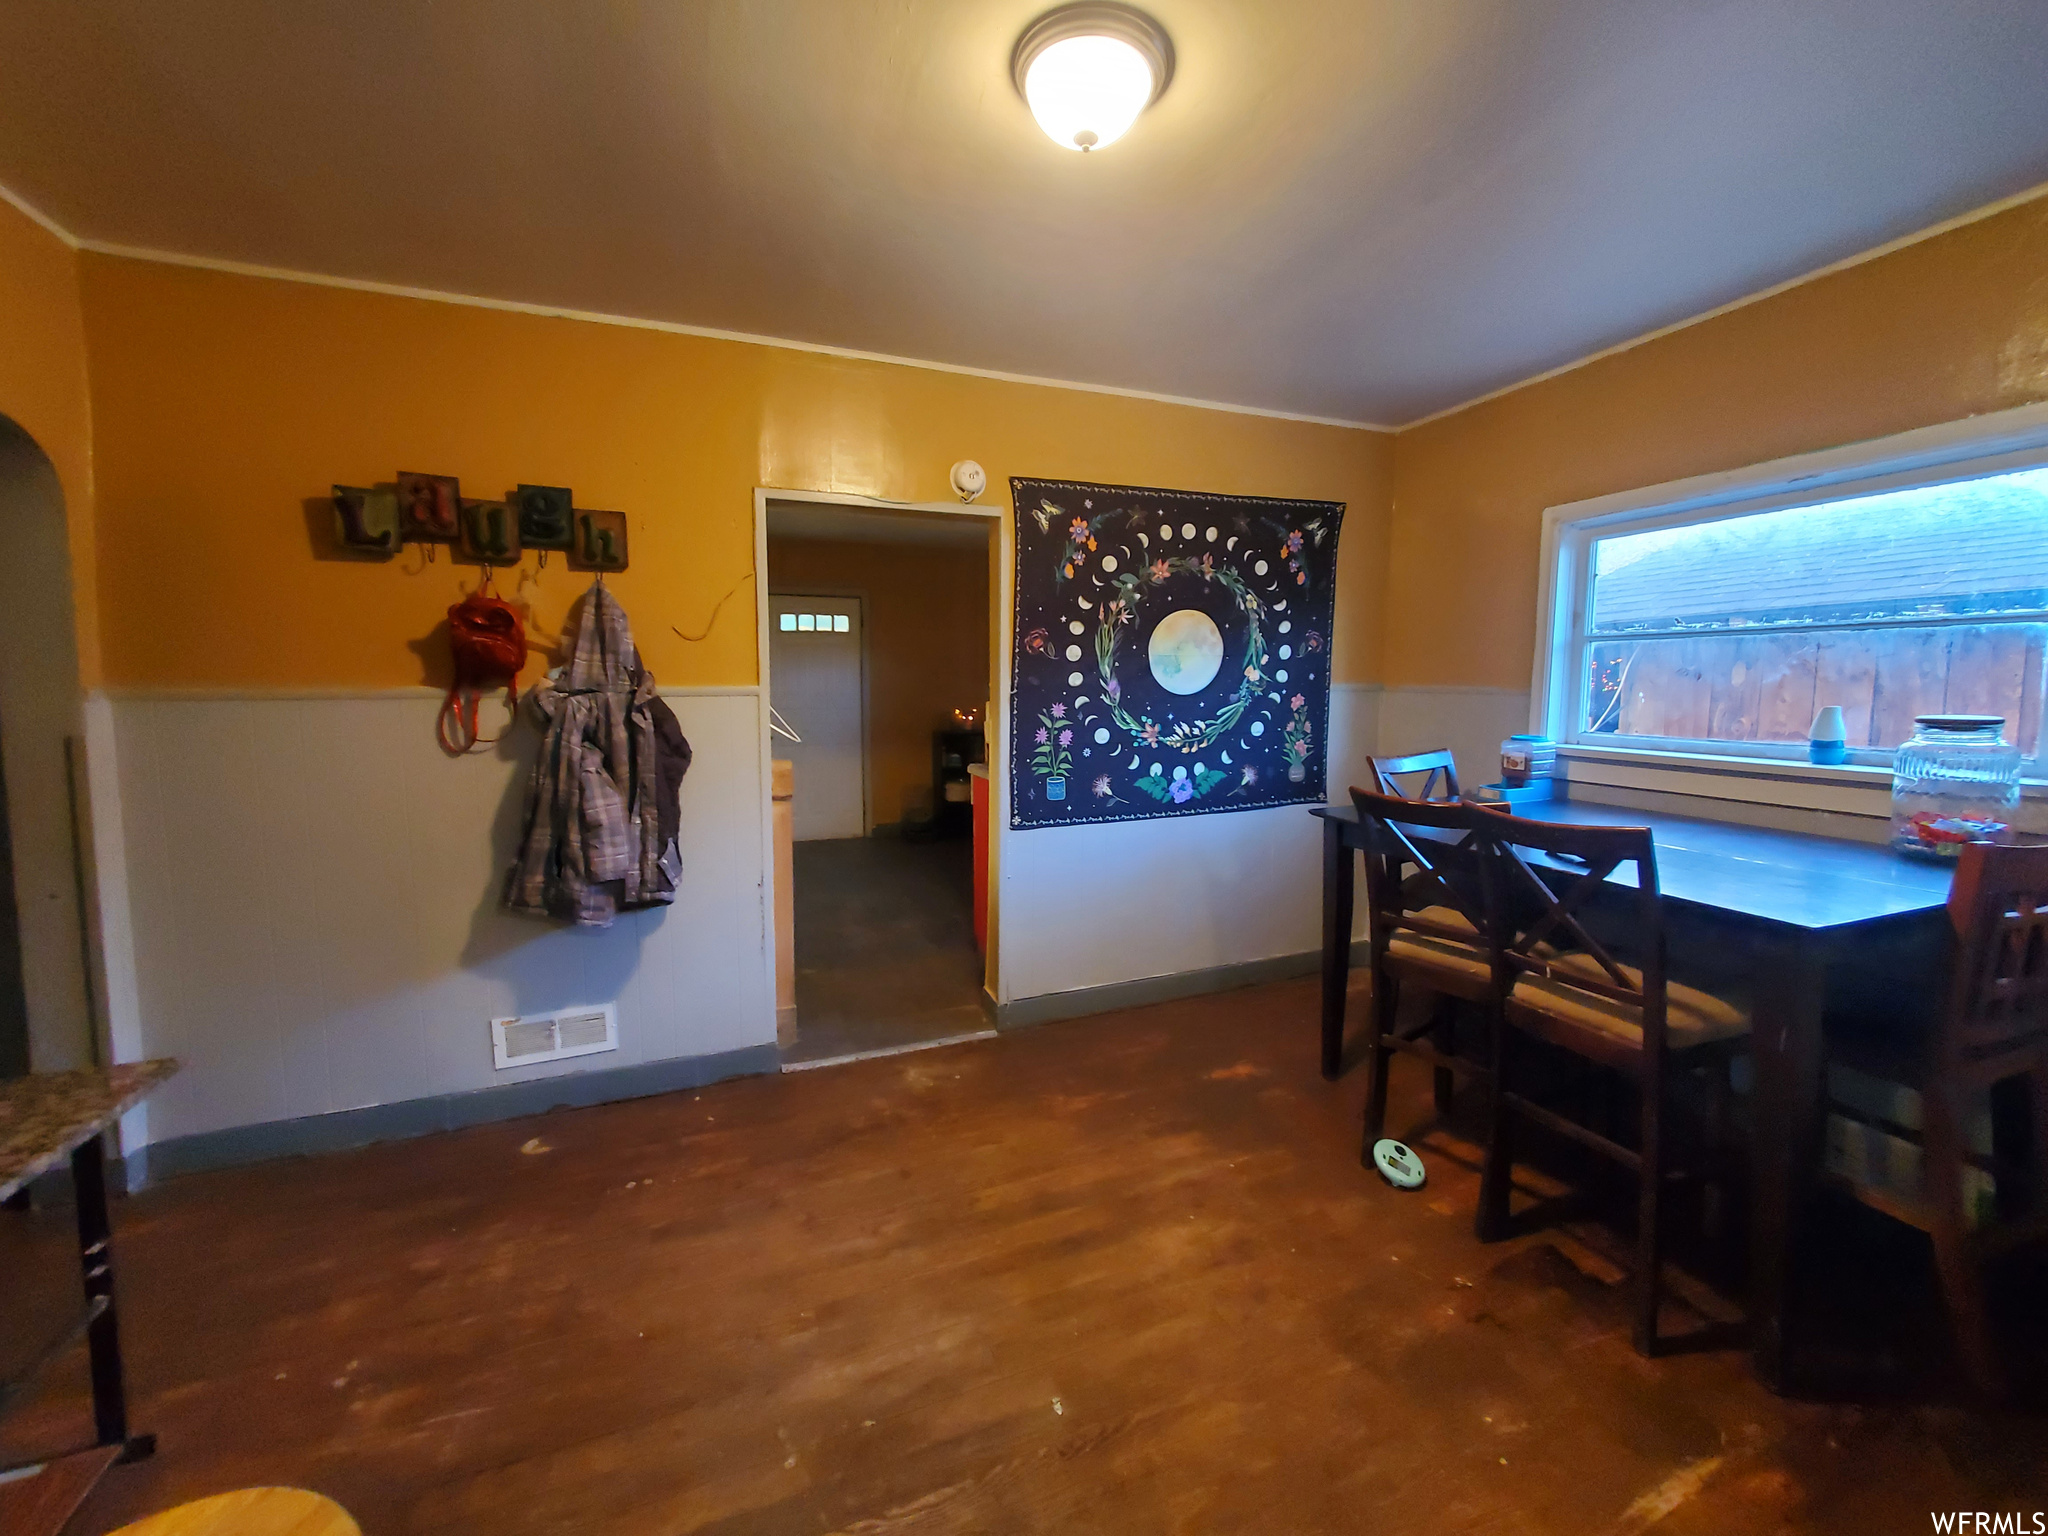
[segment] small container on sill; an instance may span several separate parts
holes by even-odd
[[[1832,766],[1844,764],[1847,759],[1846,727],[1843,710],[1840,705],[1826,705],[1819,709],[1810,728],[1809,747],[1809,761],[1817,765]]]
[[[1545,802],[1555,799],[1555,779],[1547,776],[1519,785],[1496,783],[1478,786],[1470,792],[1469,798],[1475,802],[1513,807],[1526,804]]]
[[[1556,745],[1548,738],[1539,734],[1517,734],[1504,739],[1501,748],[1502,783],[1512,787],[1521,787],[1535,780],[1549,778],[1556,769]]]
[[[2020,750],[2003,740],[2003,716],[1930,714],[1916,717],[1916,731],[1894,754],[1892,805],[1892,848],[1915,857],[1954,860],[1966,842],[2007,840],[2020,803]]]

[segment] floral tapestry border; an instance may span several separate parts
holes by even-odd
[[[1335,562],[1344,504],[1017,478],[1012,483],[1016,535],[1016,620],[1012,674],[1011,825],[1018,829],[1168,817],[1324,802]]]

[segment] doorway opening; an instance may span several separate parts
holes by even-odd
[[[36,441],[10,419],[0,415],[0,1078],[89,1065],[98,1051],[86,973],[87,960],[74,770],[82,718],[64,496],[55,469]]]
[[[986,722],[995,689],[990,622],[997,563],[994,508],[902,509],[869,503],[763,493],[761,520],[766,574],[764,680],[777,729],[771,744],[787,851],[778,855],[778,1040],[786,1069],[924,1047],[989,1033],[985,890],[991,840]]]

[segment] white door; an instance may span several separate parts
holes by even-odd
[[[771,702],[802,743],[773,737],[772,752],[793,762],[793,820],[795,841],[865,836],[865,804],[862,607],[860,599],[773,594],[771,598],[770,685]]]

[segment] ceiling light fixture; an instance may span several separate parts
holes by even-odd
[[[1171,39],[1154,19],[1133,7],[1104,0],[1087,0],[1057,8],[1036,20],[1019,39],[1012,58],[1013,79],[1039,124],[1057,144],[1083,152],[1102,148],[1120,138],[1169,83],[1175,66]]]

